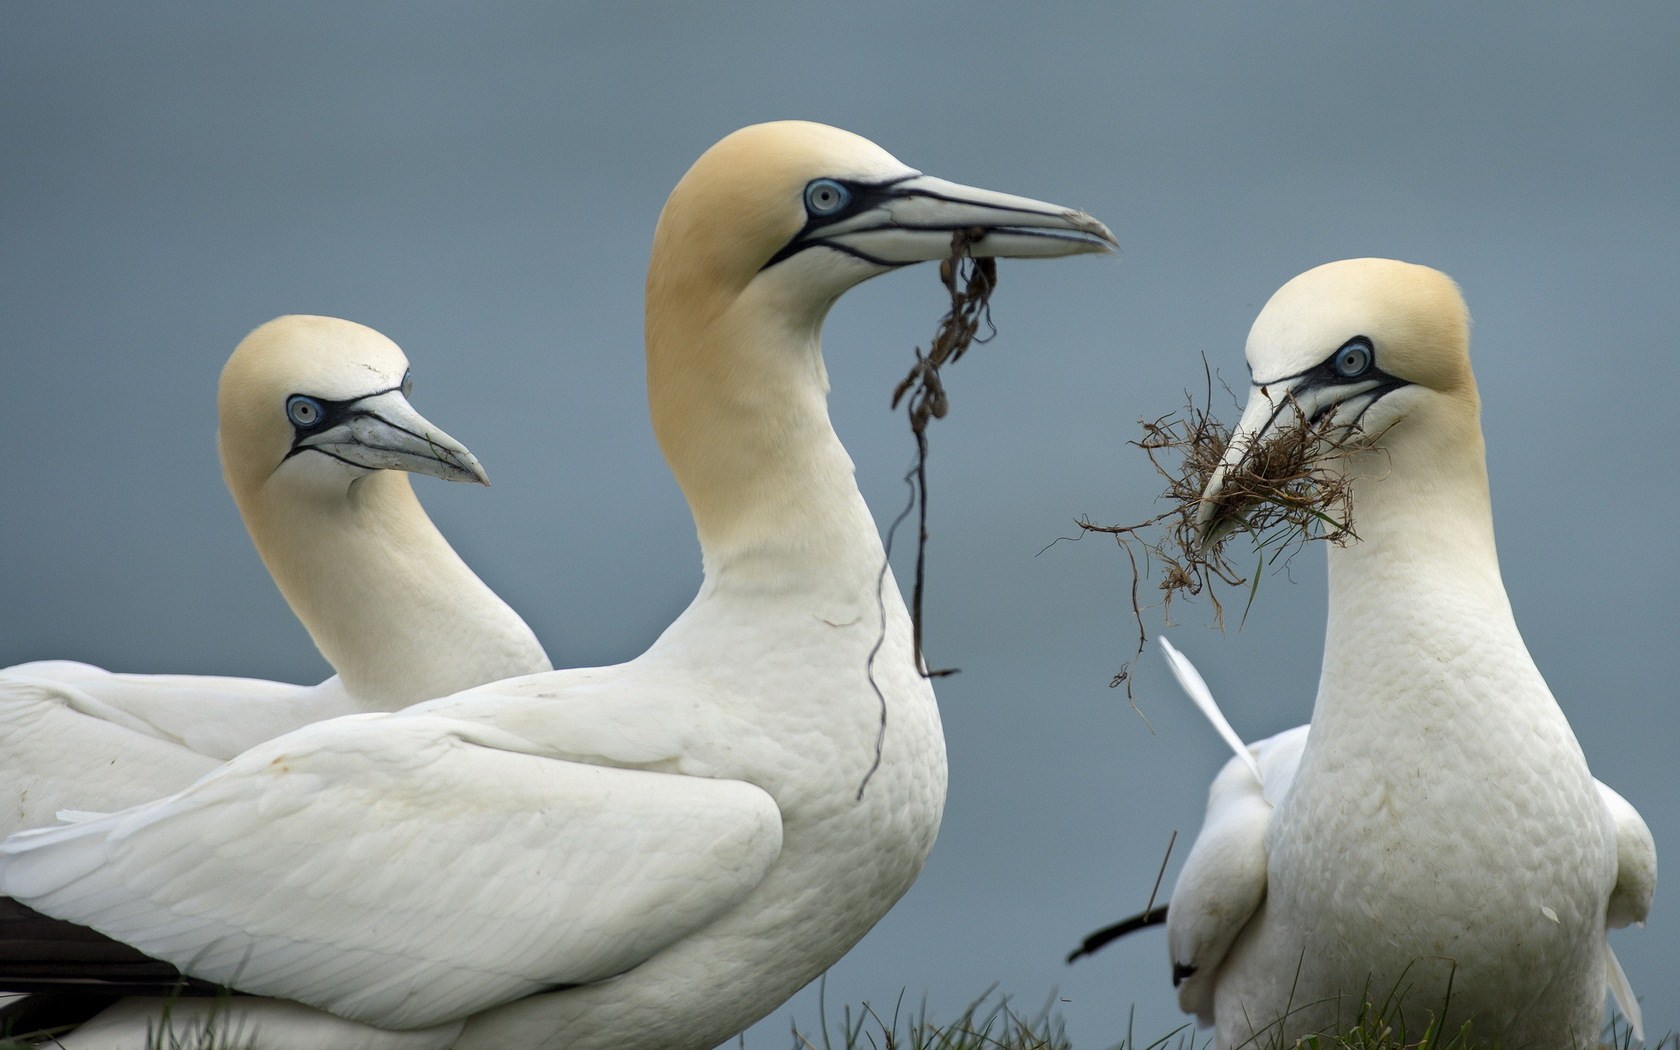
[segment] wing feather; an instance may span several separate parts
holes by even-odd
[[[599,766],[527,753],[520,741],[478,725],[423,713],[347,717],[313,725],[255,748],[173,796],[107,816],[16,835],[0,845],[0,890],[45,913],[87,924],[197,976],[258,994],[287,998],[385,1028],[430,1026],[557,985],[595,981],[624,971],[732,907],[758,884],[781,849],[780,812],[765,791],[741,782]]]
[[[177,790],[216,767],[216,760],[197,753],[175,741],[157,736],[119,710],[109,708],[75,682],[32,676],[0,671],[0,765],[6,772],[4,795],[0,800],[0,835],[53,822],[60,808],[115,810]]]
[[[1239,759],[1251,772],[1257,784],[1262,780],[1261,771],[1254,757],[1223,714],[1206,683],[1193,664],[1165,638],[1161,636],[1159,643],[1177,682]]]
[[[1173,890],[1167,917],[1168,945],[1180,1007],[1204,1023],[1212,1023],[1215,977],[1233,943],[1264,900],[1267,883],[1267,856],[1263,840],[1272,807],[1262,798],[1257,781],[1237,758],[1229,759],[1211,786],[1206,817]]]
[[[1163,638],[1160,642],[1177,681],[1234,752],[1211,784],[1204,822],[1174,888],[1167,915],[1168,942],[1179,1006],[1205,1024],[1213,1023],[1216,976],[1235,941],[1264,902],[1268,881],[1265,836],[1272,810],[1292,785],[1309,729],[1303,725],[1247,746],[1228,723],[1201,675],[1189,661]]]
[[[1648,826],[1636,809],[1614,790],[1595,780],[1595,787],[1615,826],[1617,850],[1617,874],[1608,909],[1608,926],[1615,927],[1643,923],[1648,915],[1655,893],[1657,861],[1654,839]]]

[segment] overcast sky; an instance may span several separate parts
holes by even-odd
[[[1108,684],[1128,640],[1128,562],[1110,543],[1048,545],[1080,516],[1131,521],[1149,515],[1158,480],[1129,439],[1201,380],[1200,354],[1240,384],[1243,340],[1258,307],[1290,276],[1329,259],[1378,254],[1433,265],[1456,277],[1469,298],[1504,573],[1525,637],[1600,776],[1643,810],[1671,871],[1680,839],[1677,793],[1675,389],[1680,376],[1680,4],[1485,4],[758,3],[153,3],[0,3],[0,445],[7,454],[0,508],[0,664],[62,656],[129,671],[225,673],[314,682],[330,673],[262,570],[222,484],[214,449],[216,375],[244,333],[281,312],[331,313],[373,325],[402,344],[413,362],[417,408],[477,452],[496,482],[490,490],[420,479],[415,488],[458,551],[529,621],[559,666],[609,663],[638,654],[691,598],[700,575],[692,524],[645,422],[640,299],[650,233],[665,194],[700,151],[738,125],[789,116],[856,130],[927,173],[1090,209],[1121,237],[1121,256],[1004,264],[994,311],[1001,335],[947,372],[952,414],[934,428],[927,643],[931,661],[963,669],[937,685],[950,747],[951,791],[939,842],[919,884],[830,975],[829,1004],[928,998],[943,1017],[994,984],[1036,1009],[1053,990],[1081,1050],[1112,1046],[1132,1023],[1145,1043],[1179,1023],[1159,930],[1069,968],[1060,960],[1087,930],[1143,907],[1170,832],[1193,836],[1223,747],[1151,659],[1137,683],[1153,732]],[[912,439],[886,399],[943,308],[932,267],[873,280],[841,301],[826,330],[834,420],[879,522],[899,509]],[[1242,632],[1207,630],[1205,606],[1176,607],[1175,641],[1200,665],[1239,731],[1251,739],[1306,720],[1316,683],[1325,608],[1321,553],[1265,586]],[[1613,939],[1655,1036],[1680,1026],[1680,892],[1662,889],[1648,927]],[[752,1030],[749,1048],[783,1050],[790,1022],[816,1023],[814,988]]]

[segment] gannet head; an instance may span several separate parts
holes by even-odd
[[[1210,524],[1232,520],[1218,499],[1224,477],[1278,428],[1301,419],[1333,422],[1354,448],[1380,441],[1388,448],[1440,412],[1476,421],[1479,403],[1469,360],[1469,316],[1459,288],[1448,276],[1428,267],[1385,259],[1353,259],[1321,265],[1294,278],[1273,295],[1253,324],[1245,350],[1252,383],[1250,398],[1198,507],[1197,522],[1204,544],[1218,538]]]
[[[843,292],[870,277],[914,263],[948,258],[956,231],[967,231],[974,256],[1051,256],[1110,251],[1115,239],[1102,224],[1078,210],[926,177],[860,136],[820,124],[788,121],[755,125],[732,133],[706,151],[675,186],[657,222],[647,280],[646,318],[648,389],[654,431],[695,515],[703,546],[712,551],[786,533],[790,501],[843,473],[850,485],[850,464],[828,424],[820,329],[828,310]],[[824,466],[809,461],[821,446]]]
[[[867,278],[912,263],[947,258],[957,229],[974,232],[973,255],[983,257],[1048,257],[1112,250],[1117,242],[1105,226],[1083,212],[1022,197],[965,186],[921,174],[863,137],[825,125],[798,120],[751,125],[722,139],[697,160],[669,196],[655,236],[653,269],[706,275],[719,290],[738,295],[753,284],[774,283],[785,297],[827,308],[840,293]]]
[[[254,330],[237,347],[222,371],[218,395],[219,417],[218,443],[229,487],[238,498],[278,483],[290,492],[343,496],[351,483],[377,470],[391,469],[423,473],[450,480],[489,483],[474,454],[416,412],[406,399],[411,387],[408,360],[395,343],[369,327],[336,318],[296,315],[275,319]]]

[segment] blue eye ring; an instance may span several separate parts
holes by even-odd
[[[296,394],[289,397],[286,402],[287,417],[293,425],[301,429],[307,429],[320,425],[325,415],[324,408],[319,401],[306,395]]]
[[[400,385],[400,392],[406,398],[412,395],[413,382],[411,370],[405,370]]]
[[[836,180],[825,178],[812,180],[805,188],[804,197],[805,206],[809,214],[820,217],[832,216],[844,209],[852,201],[852,191]]]
[[[1358,378],[1370,370],[1374,362],[1374,354],[1369,342],[1360,337],[1345,344],[1337,351],[1333,361],[1333,367],[1337,375],[1345,379]]]

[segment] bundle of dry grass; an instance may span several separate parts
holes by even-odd
[[[1234,465],[1226,471],[1210,517],[1202,522],[1202,495],[1226,458],[1233,431],[1211,415],[1213,377],[1210,370],[1202,403],[1190,395],[1181,411],[1141,422],[1144,437],[1130,444],[1143,449],[1167,486],[1161,497],[1168,509],[1142,522],[1130,525],[1104,525],[1081,519],[1076,522],[1084,532],[1111,535],[1130,558],[1133,573],[1131,596],[1137,631],[1137,648],[1115,676],[1111,686],[1125,685],[1131,697],[1131,667],[1147,641],[1143,618],[1142,581],[1152,566],[1159,565],[1162,617],[1170,622],[1171,603],[1177,595],[1206,595],[1212,607],[1214,624],[1223,628],[1225,610],[1217,589],[1246,587],[1251,605],[1264,569],[1287,559],[1308,543],[1321,540],[1343,545],[1354,537],[1349,483],[1337,462],[1354,451],[1358,428],[1338,423],[1329,415],[1309,419],[1292,397],[1281,405],[1279,420],[1257,446],[1240,438],[1243,447],[1230,450]],[[1253,569],[1245,572],[1233,565],[1227,545],[1238,536],[1251,536],[1259,557]]]

